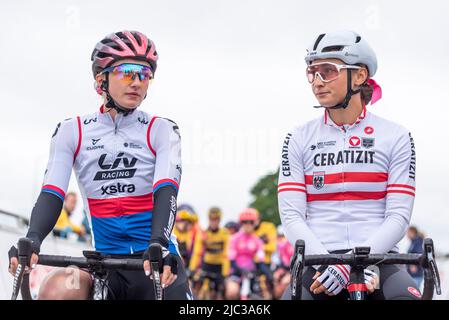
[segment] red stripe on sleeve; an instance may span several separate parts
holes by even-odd
[[[399,190],[388,190],[387,193],[398,193],[405,194],[413,196],[415,196],[415,193],[407,191]]]
[[[75,161],[80,149],[82,138],[82,133],[80,117],[78,115],[77,119],[78,129],[78,135],[79,133],[78,139],[78,143],[77,148],[74,154],[74,158],[73,161],[74,163]]]
[[[65,198],[65,192],[63,190],[56,186],[47,184],[47,185],[42,186],[41,190],[42,189],[47,189],[52,190],[58,193],[64,198]]]
[[[149,148],[154,155],[155,156],[156,156],[156,152],[153,148],[150,141],[150,132],[153,124],[157,117],[153,117],[151,121],[150,122],[147,132],[147,143]]]
[[[388,187],[386,188],[395,187],[406,188],[414,190],[416,190],[415,187],[409,185],[399,184],[391,184],[386,186]]]
[[[287,183],[280,183],[278,186],[278,188],[285,186],[297,186],[304,187],[305,189],[306,185],[302,183],[289,182],[285,182]]]

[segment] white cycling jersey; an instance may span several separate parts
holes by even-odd
[[[58,125],[52,138],[49,160],[45,174],[42,191],[52,193],[64,199],[73,166],[92,230],[93,245],[97,251],[108,254],[126,254],[144,251],[148,246],[151,234],[153,207],[153,195],[161,186],[170,185],[178,189],[181,177],[180,138],[178,126],[173,122],[167,119],[151,116],[139,109],[126,115],[118,113],[115,120],[101,107],[99,112],[89,115],[65,120]],[[178,254],[176,238],[172,233],[168,248],[171,253]],[[168,228],[170,232],[174,221],[170,221]]]
[[[297,239],[305,240],[307,254],[324,254],[336,250],[351,249],[357,246],[370,246],[372,253],[384,253],[398,250],[397,244],[405,234],[411,217],[415,193],[415,169],[416,159],[413,139],[408,131],[399,125],[368,112],[364,109],[355,124],[341,126],[334,123],[326,110],[324,116],[296,128],[286,137],[283,145],[278,188],[279,211],[286,235],[293,245]]]

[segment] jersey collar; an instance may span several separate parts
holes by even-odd
[[[325,125],[331,126],[337,128],[337,129],[345,131],[344,125],[340,124],[336,124],[331,118],[327,109],[324,112],[324,114],[323,121]],[[366,118],[367,114],[366,106],[364,106],[362,111],[355,122],[348,125],[347,126],[348,129],[352,128],[362,122]]]
[[[104,110],[104,105],[101,105],[99,111],[98,110],[98,115],[100,122],[102,122],[112,126],[117,126],[117,128],[120,128],[128,126],[131,124],[135,124],[138,119],[138,115],[140,113],[136,110],[132,111],[134,112],[128,113],[125,117],[122,113],[118,113],[115,118],[115,120],[113,120],[110,114]]]

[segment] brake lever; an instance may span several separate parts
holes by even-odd
[[[13,282],[13,290],[11,298],[11,300],[17,300],[18,295],[20,290],[23,279],[24,271],[25,273],[25,268],[19,263],[18,267],[17,267]]]
[[[163,300],[163,289],[161,283],[160,271],[159,270],[162,263],[162,248],[158,245],[150,245],[149,252],[150,262],[153,281],[156,300]]]
[[[17,300],[18,295],[20,291],[25,273],[32,253],[32,241],[27,238],[21,238],[18,242],[18,267],[17,267],[13,282],[13,290],[11,300]]]
[[[426,267],[430,269],[435,287],[435,288],[437,295],[441,295],[441,285],[440,278],[435,258],[435,255],[433,241],[430,239],[425,239],[424,243],[424,247],[426,258],[426,262],[427,266]]]
[[[430,268],[432,273],[432,277],[434,281],[435,287],[435,288],[437,295],[441,295],[441,286],[440,279],[437,266],[436,263],[436,261],[431,261],[430,264]]]
[[[295,244],[295,252],[294,256],[296,260],[292,261],[291,268],[292,277],[291,278],[291,288],[292,300],[301,300],[302,292],[302,274],[304,265],[305,243],[303,240],[297,240]]]

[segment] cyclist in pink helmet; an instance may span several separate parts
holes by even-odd
[[[238,299],[241,283],[241,277],[246,272],[253,272],[258,271],[265,274],[270,272],[265,268],[264,259],[265,256],[263,248],[263,242],[254,232],[258,216],[258,212],[252,208],[247,208],[240,213],[239,218],[239,223],[242,225],[240,231],[233,235],[232,235],[228,249],[228,256],[231,266],[231,274],[226,283],[226,299]]]
[[[158,57],[154,43],[142,33],[135,31],[123,31],[110,34],[96,44],[91,56],[92,64],[92,70],[95,81],[97,93],[104,95],[106,99],[105,108],[110,109],[115,109],[116,112],[122,112],[127,113],[139,106],[142,101],[146,96],[147,85],[143,82],[144,96],[139,96],[140,100],[133,97],[127,97],[116,90],[114,83],[109,80],[111,74],[116,74],[124,63],[129,62],[138,63],[135,68],[136,70],[129,69],[124,71],[130,74],[134,71],[139,70],[139,64],[146,74],[139,76],[141,81],[147,79],[152,80],[157,67],[157,63]],[[111,85],[115,87],[110,88]]]
[[[79,289],[66,288],[67,278],[77,271],[72,268],[60,269],[49,275],[40,288],[38,299],[88,299],[95,295],[95,290],[107,291],[107,299],[154,299],[155,295],[150,278],[150,246],[162,254],[161,281],[166,299],[191,299],[192,295],[175,236],[172,232],[177,210],[177,196],[182,173],[181,162],[181,145],[179,129],[175,122],[137,109],[145,97],[156,70],[158,56],[153,42],[145,35],[136,31],[120,31],[109,35],[96,44],[91,57],[96,90],[104,99],[104,103],[97,112],[68,119],[58,124],[51,140],[50,157],[44,177],[43,187],[31,214],[30,226],[26,236],[32,240],[34,253],[31,259],[31,265],[38,263],[38,255],[42,242],[54,226],[59,215],[73,168],[81,190],[92,229],[92,244],[97,252],[110,257],[144,259],[143,271],[111,270],[102,280],[83,270],[79,271]],[[13,246],[9,252],[10,272],[14,273],[17,267],[17,249]]]

